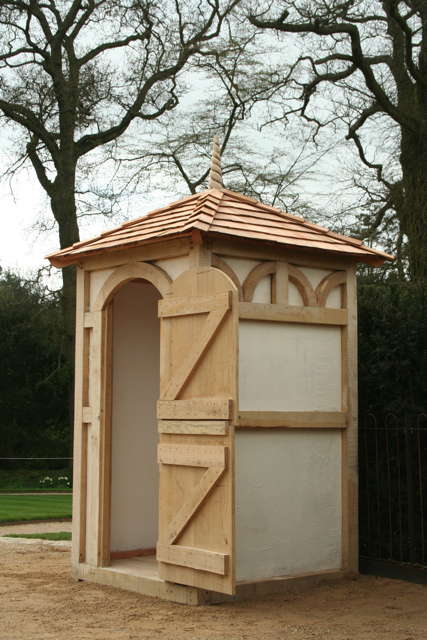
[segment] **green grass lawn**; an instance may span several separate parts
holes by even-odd
[[[60,518],[71,518],[72,506],[72,495],[0,495],[0,522],[7,522],[29,520],[40,520]]]
[[[0,469],[0,491],[8,492],[13,491],[33,491],[58,490],[71,491],[71,485],[72,472],[70,468],[62,469]]]
[[[43,494],[57,493],[64,494],[71,494],[73,492],[68,489],[61,489],[63,488],[57,489],[31,489],[26,489],[16,489],[0,490],[0,495],[5,494],[17,493],[18,494],[34,493]]]
[[[12,534],[8,534],[2,537],[22,538],[37,539],[56,541],[71,540],[71,532],[51,532],[47,533],[26,533]]]

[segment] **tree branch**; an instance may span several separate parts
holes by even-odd
[[[416,67],[413,60],[413,45],[412,38],[413,34],[411,29],[405,19],[400,15],[397,3],[392,0],[390,2],[384,3],[386,7],[389,7],[389,14],[395,21],[398,24],[404,35],[405,45],[405,60],[407,68],[415,81],[425,86],[427,85],[427,79]]]
[[[48,179],[47,175],[46,170],[37,152],[38,138],[34,135],[31,140],[27,145],[27,153],[30,160],[33,166],[39,181],[41,185],[45,190],[50,197],[53,193],[53,183]]]
[[[295,23],[289,23],[285,22],[289,15],[289,11],[284,11],[276,20],[262,20],[254,15],[250,15],[249,19],[252,24],[258,28],[290,33],[312,33],[316,35],[323,36],[345,35],[349,37],[351,46],[352,56],[352,60],[355,67],[360,70],[364,77],[366,85],[386,113],[394,120],[401,125],[415,132],[417,131],[416,123],[413,118],[401,112],[392,102],[375,77],[370,64],[363,54],[359,30],[355,25],[349,23],[333,24],[326,24],[317,19],[313,22]]]
[[[51,154],[53,160],[55,161],[58,152],[58,148],[52,136],[47,130],[42,123],[29,108],[22,105],[9,102],[0,98],[0,109],[4,114],[7,117],[28,130],[44,143]]]
[[[364,110],[356,122],[349,127],[349,131],[346,137],[347,140],[353,140],[359,153],[359,157],[366,166],[377,171],[377,179],[385,184],[389,187],[391,185],[384,178],[382,174],[383,170],[383,164],[375,164],[368,161],[358,134],[358,130],[363,126],[368,119],[377,113],[381,113],[383,110],[375,101],[371,106]]]
[[[150,34],[150,30],[148,29],[141,34],[137,34],[129,36],[121,40],[114,41],[101,44],[90,51],[83,56],[77,59],[79,66],[83,66],[103,52],[112,49],[118,49],[126,46],[132,42],[139,41],[147,40]]]

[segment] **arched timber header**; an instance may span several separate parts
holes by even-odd
[[[243,284],[243,298],[247,301],[251,301],[253,297],[255,289],[261,279],[268,275],[274,275],[277,271],[277,261],[271,261],[258,264],[251,271]],[[316,306],[317,302],[315,293],[309,281],[302,271],[292,265],[287,265],[289,276],[289,281],[293,283],[297,288],[302,298],[304,305],[312,306]]]
[[[169,293],[172,280],[166,272],[157,266],[142,262],[136,262],[134,263],[120,266],[116,268],[103,285],[96,299],[92,308],[93,311],[101,311],[114,293],[118,288],[127,282],[137,279],[141,279],[146,280],[156,287],[162,297]]]
[[[293,265],[289,264],[287,266],[289,282],[295,285],[300,295],[305,306],[325,306],[328,297],[333,289],[346,284],[346,275],[344,271],[339,271],[333,272],[324,277],[314,290],[306,275],[299,269]],[[263,278],[269,275],[273,275],[277,273],[277,267],[278,263],[274,260],[257,264],[248,274],[242,286],[243,300],[248,302],[252,301],[256,287]],[[219,263],[218,268],[223,268]],[[276,282],[273,286],[277,286]]]

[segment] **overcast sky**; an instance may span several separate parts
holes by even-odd
[[[50,223],[52,218],[48,200],[33,174],[32,169],[21,171],[19,176],[10,184],[4,181],[0,183],[0,265],[3,269],[10,268],[26,275],[44,265],[48,265],[45,255],[59,248],[59,241],[56,227],[50,230],[41,230],[36,227],[39,220],[45,220]],[[177,196],[166,191],[153,194],[149,201],[140,199],[132,217],[137,217],[153,209],[167,204]],[[98,217],[94,220],[86,221],[81,225],[81,239],[89,238],[118,224],[114,220]],[[7,168],[3,166],[3,171]]]
[[[38,215],[46,205],[40,188],[29,171],[27,175],[21,174],[20,178],[15,180],[13,184],[13,194],[8,183],[0,183],[0,203],[1,221],[0,244],[0,264],[2,268],[10,267],[25,271],[40,266],[43,260],[43,255],[56,246],[57,240],[54,233],[39,234],[32,228],[37,219]]]

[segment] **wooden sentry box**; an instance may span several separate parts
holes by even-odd
[[[187,198],[95,238],[48,256],[55,266],[77,265],[76,378],[72,565],[74,576],[194,605],[231,596],[250,596],[358,572],[357,507],[357,367],[356,262],[378,265],[390,256],[223,188],[215,188]]]

